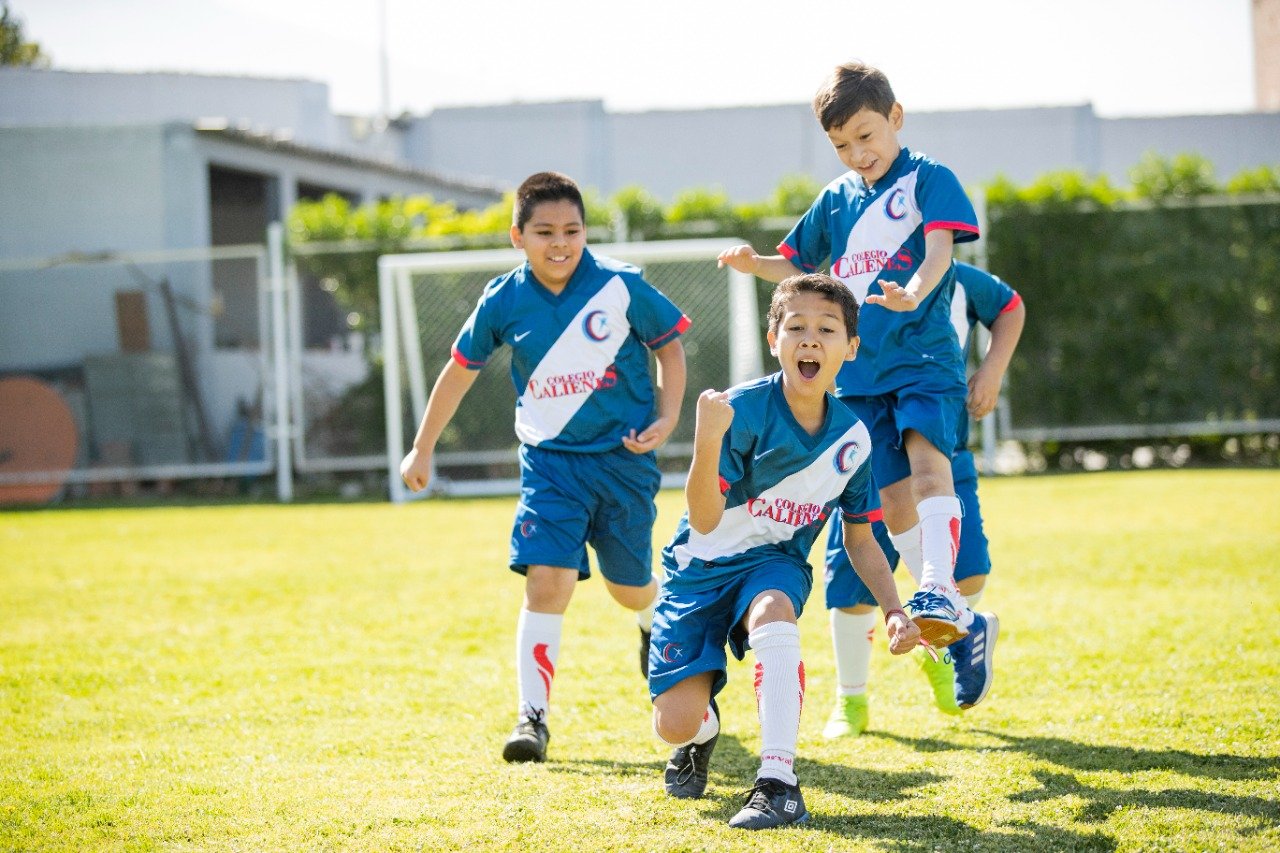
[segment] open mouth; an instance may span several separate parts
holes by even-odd
[[[811,360],[800,360],[797,366],[800,373],[805,379],[812,379],[818,374],[820,367],[818,362]]]

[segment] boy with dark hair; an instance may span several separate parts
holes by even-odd
[[[830,616],[837,675],[837,701],[822,734],[828,738],[854,736],[865,730],[870,716],[866,691],[874,627],[873,597],[857,577],[844,554],[838,528],[833,528],[827,544],[825,597]],[[951,321],[967,362],[977,323],[991,330],[991,341],[979,367],[968,380],[967,410],[972,417],[979,420],[994,409],[1004,377],[1025,322],[1025,309],[1020,294],[996,276],[968,264],[958,263]],[[956,584],[972,609],[977,606],[992,566],[978,498],[978,478],[973,454],[968,448],[968,418],[962,420],[952,458],[953,482],[964,510],[955,573]],[[939,655],[929,656],[923,649],[915,655],[932,688],[936,705],[945,713],[958,715],[981,700],[991,685],[990,676],[956,682],[953,654],[964,651],[980,659],[959,661],[962,672],[990,669],[991,659],[985,649],[968,644],[954,644]],[[900,559],[881,521],[872,528],[892,568]]]
[[[645,669],[657,583],[652,574],[652,534],[660,476],[653,451],[669,437],[678,420],[685,383],[684,349],[678,338],[689,326],[688,318],[632,266],[593,254],[586,248],[584,203],[577,185],[567,176],[547,171],[527,178],[516,191],[511,240],[528,258],[523,265],[490,281],[453,345],[452,356],[437,379],[413,445],[401,464],[402,479],[415,492],[427,486],[435,444],[484,364],[499,345],[512,346],[511,375],[518,396],[514,426],[520,442],[521,493],[512,530],[510,569],[525,575],[525,596],[516,631],[516,666],[519,697],[518,724],[502,750],[507,761],[544,761],[549,737],[546,721],[564,615],[577,582],[590,576],[587,547],[590,543],[611,597],[639,615]],[[653,351],[657,362],[657,401],[649,374],[648,352]]]
[[[994,614],[974,614],[957,589],[953,575],[960,534],[961,507],[952,482],[950,457],[964,413],[965,381],[963,362],[949,319],[954,281],[953,244],[978,238],[977,215],[954,174],[944,166],[898,143],[904,113],[883,73],[863,63],[839,65],[814,97],[814,110],[847,172],[828,185],[772,256],[759,256],[751,246],[736,246],[720,254],[719,262],[773,281],[829,263],[831,271],[862,303],[862,357],[844,367],[837,378],[837,394],[868,426],[873,444],[872,464],[892,541],[922,586],[907,604],[926,642],[939,648],[959,641],[992,650],[999,630]],[[991,671],[956,670],[956,678],[981,682]]]
[[[903,612],[884,556],[867,523],[879,514],[869,466],[870,447],[867,427],[827,391],[841,366],[857,352],[857,305],[846,288],[824,274],[789,277],[776,287],[769,313],[767,339],[782,368],[778,373],[722,391],[706,390],[698,398],[693,457],[685,491],[688,509],[663,557],[666,576],[654,617],[650,659],[650,682],[656,734],[675,749],[665,770],[665,788],[672,797],[701,797],[720,725],[715,697],[727,682],[725,643],[740,660],[749,646],[756,653],[755,688],[762,735],[761,767],[745,805],[728,823],[735,828],[762,829],[808,820],[794,765],[805,680],[797,621],[813,583],[807,554],[826,521],[839,508],[851,562],[884,611],[893,653],[902,655],[916,644],[920,632]]]

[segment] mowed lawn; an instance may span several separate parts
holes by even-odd
[[[801,622],[808,680],[797,767],[813,821],[762,836],[725,827],[753,776],[759,742],[749,665],[733,663],[721,705],[725,724],[705,800],[676,802],[662,795],[661,774],[667,751],[652,734],[633,618],[609,601],[598,580],[581,584],[568,616],[554,689],[548,764],[511,766],[499,757],[515,711],[512,641],[523,583],[504,568],[512,499],[433,501],[398,507],[385,504],[58,509],[0,514],[0,850],[1032,850],[1274,850],[1280,848],[1280,471],[1159,471],[985,480],[982,494],[996,567],[983,607],[1002,616],[995,685],[985,703],[958,719],[939,714],[913,661],[888,656],[881,627],[871,680],[872,730],[857,739],[825,742],[820,734],[835,688],[820,579]],[[664,545],[683,506],[680,492],[664,492],[655,542]]]

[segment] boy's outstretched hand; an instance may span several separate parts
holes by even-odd
[[[402,461],[400,468],[401,477],[409,489],[414,492],[420,491],[426,487],[430,480],[431,464],[431,452],[421,452],[415,447],[408,452]]]
[[[906,312],[914,311],[919,305],[919,298],[916,293],[894,282],[879,280],[878,283],[883,291],[883,295],[875,294],[868,295],[865,300],[866,303],[877,304],[893,311]]]
[[[889,640],[889,647],[892,654],[897,655],[905,654],[915,648],[920,640],[920,631],[917,625],[905,615],[901,609],[891,611],[887,621],[887,629]]]
[[[740,272],[754,274],[759,270],[761,259],[752,246],[744,244],[732,247],[721,252],[717,257],[718,268],[722,268],[726,265]]]
[[[640,433],[633,429],[621,437],[625,448],[631,452],[638,454],[649,452],[654,450],[665,442],[675,427],[677,419],[661,416]]]

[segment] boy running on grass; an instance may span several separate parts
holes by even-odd
[[[586,247],[584,202],[576,183],[560,173],[542,172],[527,178],[516,191],[510,240],[526,254],[526,263],[490,281],[454,344],[451,358],[437,379],[413,445],[401,464],[402,479],[414,492],[427,487],[432,453],[442,432],[493,351],[504,343],[512,347],[512,378],[518,395],[514,425],[520,442],[521,493],[512,530],[510,569],[525,576],[525,597],[516,632],[518,723],[502,749],[507,762],[544,761],[549,735],[546,720],[565,613],[577,582],[590,576],[586,545],[592,545],[608,592],[621,605],[638,613],[644,671],[657,584],[652,574],[652,534],[660,476],[654,453],[677,425],[685,383],[684,349],[678,338],[690,325],[688,318],[632,266],[590,253]],[[657,400],[649,375],[648,352],[653,351],[657,362]]]
[[[768,319],[768,342],[782,369],[778,373],[722,391],[706,390],[698,399],[693,458],[686,487],[687,511],[663,557],[666,574],[654,618],[649,662],[656,734],[675,749],[665,771],[665,788],[672,797],[701,797],[721,722],[714,698],[727,683],[725,645],[741,660],[748,646],[756,653],[755,686],[762,737],[761,766],[743,808],[728,823],[735,828],[760,829],[808,820],[795,770],[796,744],[805,683],[797,621],[813,584],[807,553],[829,517],[839,512],[851,561],[884,610],[893,653],[902,655],[915,645],[920,633],[903,611],[884,556],[867,523],[880,514],[870,471],[870,439],[865,425],[827,391],[841,366],[857,354],[857,305],[848,289],[828,276],[813,274],[786,278],[774,291]]]

